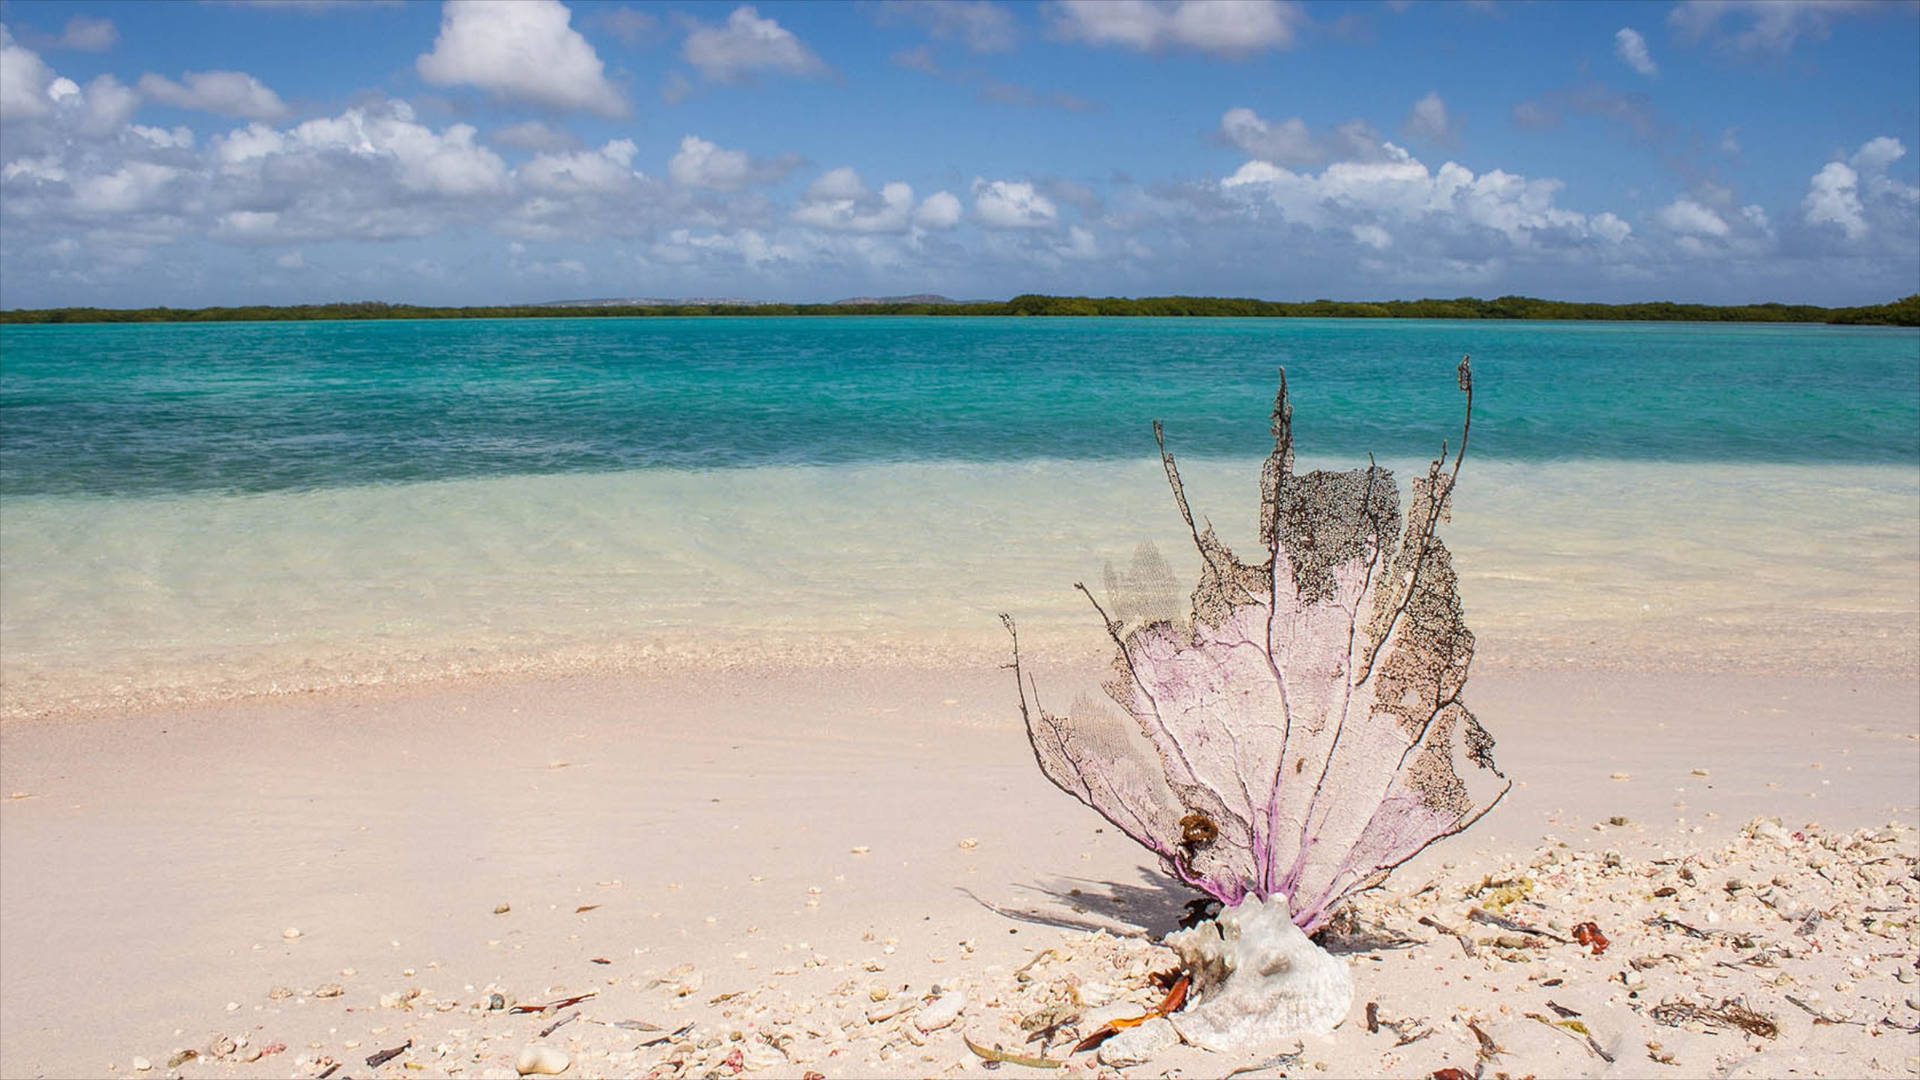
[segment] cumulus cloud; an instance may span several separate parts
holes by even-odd
[[[53,72],[35,52],[16,43],[4,25],[0,23],[0,118],[17,119],[41,117],[52,112],[52,100],[47,90],[54,79]]]
[[[626,99],[605,79],[604,65],[589,42],[570,26],[571,12],[560,0],[447,0],[443,8],[441,27],[432,51],[416,58],[416,70],[425,81],[436,85],[477,87],[502,99],[618,117],[628,114]]]
[[[85,110],[77,125],[78,132],[86,137],[101,138],[112,134],[125,127],[139,108],[141,96],[131,88],[122,84],[109,73],[94,77],[78,95],[77,103]],[[192,144],[190,131],[187,145]],[[175,138],[169,134],[169,142]]]
[[[1236,58],[1269,49],[1289,49],[1308,18],[1299,4],[1280,0],[1059,0],[1053,10],[1052,30],[1056,36],[1095,45],[1124,47],[1142,51],[1183,49]]]
[[[920,228],[932,230],[947,230],[955,228],[961,221],[963,214],[963,206],[959,198],[946,191],[939,191],[927,197],[914,213],[914,224]]]
[[[868,190],[856,171],[848,166],[829,171],[813,182],[790,215],[794,222],[808,227],[839,232],[888,233],[905,231],[909,226],[914,206],[912,186],[902,182],[885,183],[877,197]]]
[[[1027,182],[976,179],[973,186],[975,220],[985,228],[1001,230],[1047,228],[1054,226],[1058,220],[1058,209],[1052,201],[1038,192],[1032,184]]]
[[[1403,126],[1405,132],[1411,137],[1436,142],[1451,142],[1455,135],[1455,121],[1450,117],[1444,101],[1436,91],[1431,91],[1413,104]]]
[[[884,24],[912,21],[925,26],[929,35],[938,40],[957,40],[973,51],[985,53],[1002,52],[1013,48],[1018,38],[1017,22],[1011,12],[991,0],[918,0],[918,2],[884,4],[876,8],[876,18]]]
[[[1865,13],[1882,6],[1871,0],[1685,0],[1670,11],[1668,23],[1683,40],[1694,41],[1710,37],[1727,46],[1743,52],[1786,54],[1802,36],[1817,38],[1827,37],[1833,20],[1849,15]]]
[[[152,73],[141,76],[138,85],[140,94],[147,99],[171,106],[248,119],[277,120],[286,117],[291,111],[275,92],[251,75],[235,71],[186,72],[179,83]]]
[[[567,193],[589,192],[617,193],[646,178],[631,168],[638,146],[631,140],[622,139],[609,142],[596,151],[573,153],[546,153],[537,156],[517,169],[517,175],[527,186],[540,191]]]
[[[742,6],[734,10],[724,24],[717,26],[698,24],[688,33],[681,55],[709,81],[737,84],[763,72],[806,77],[826,73],[826,65],[802,41],[772,18],[762,18],[754,6]]]
[[[1615,33],[1615,55],[1626,65],[1643,76],[1651,77],[1657,74],[1658,67],[1650,55],[1645,39],[1637,30],[1624,26]]]
[[[1533,179],[1496,169],[1479,175],[1453,161],[1433,170],[1399,147],[1384,142],[1381,161],[1335,161],[1318,174],[1296,172],[1265,161],[1249,162],[1221,183],[1222,190],[1274,209],[1286,223],[1320,232],[1337,233],[1373,250],[1404,246],[1402,238],[1410,229],[1436,250],[1485,258],[1515,251],[1621,243],[1632,233],[1629,224],[1611,213],[1591,215],[1554,205],[1562,184],[1553,179]]]
[[[55,48],[91,52],[103,52],[112,49],[118,40],[118,31],[111,19],[76,14],[68,20],[60,37],[49,44]]]
[[[1655,212],[1655,219],[1668,230],[1678,235],[1703,237],[1726,237],[1731,231],[1730,225],[1715,211],[1690,197],[1680,197]]]
[[[669,160],[668,176],[678,185],[721,191],[736,191],[752,185],[777,182],[802,163],[796,155],[785,155],[771,160],[751,158],[745,151],[726,149],[692,134],[682,138],[679,151]]]
[[[1888,175],[1887,168],[1906,154],[1905,146],[1897,139],[1885,135],[1869,141],[1847,159],[1827,162],[1811,179],[1801,205],[1803,223],[1814,228],[1838,228],[1848,241],[1862,241],[1875,232],[1896,237],[1905,232],[1910,243],[1911,231],[1920,212],[1920,189]]]

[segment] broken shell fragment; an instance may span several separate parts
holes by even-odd
[[[958,991],[951,991],[937,998],[918,1013],[913,1020],[914,1026],[924,1033],[945,1028],[956,1021],[967,1004],[966,994]]]
[[[522,1050],[515,1061],[515,1070],[520,1075],[557,1075],[563,1073],[571,1064],[570,1056],[557,1048],[533,1043]]]

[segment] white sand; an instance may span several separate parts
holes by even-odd
[[[555,1017],[474,1012],[492,990],[525,1003],[597,990],[548,1041],[578,1058],[566,1075],[941,1075],[982,1071],[961,1038],[1018,1045],[1017,1019],[1081,989],[1081,1032],[1108,1014],[1136,1014],[1167,954],[1151,944],[1188,900],[1138,849],[1040,777],[1023,738],[1005,671],[826,669],[456,685],[427,690],[345,693],[69,722],[50,718],[0,726],[0,822],[0,1076],[124,1076],[223,1034],[249,1043],[221,1061],[191,1060],[170,1072],[185,1076],[313,1075],[368,1076],[367,1055],[413,1040],[379,1075],[499,1074]],[[1920,1005],[1913,833],[1844,858],[1815,844],[1722,848],[1756,814],[1834,832],[1914,822],[1920,797],[1920,705],[1912,678],[1488,673],[1468,689],[1517,787],[1498,813],[1403,871],[1362,915],[1420,944],[1352,954],[1359,990],[1346,1026],[1260,1074],[1425,1075],[1445,1065],[1475,1071],[1475,1024],[1503,1046],[1485,1075],[1915,1075]],[[1553,944],[1528,963],[1465,955],[1457,942],[1417,923],[1420,913],[1479,938],[1503,932],[1465,922],[1468,888],[1511,870],[1537,878],[1537,893],[1507,913],[1545,927],[1596,919],[1615,943],[1603,957]],[[1661,999],[1689,995],[1708,1005],[1739,996],[1780,1024],[1776,1038],[1664,1026],[1649,1014]],[[1771,968],[1714,966],[1759,951],[1639,925],[1652,910],[1715,932],[1731,927],[1794,952]],[[866,1020],[927,996],[934,984],[967,988],[971,1002],[956,1024],[922,1036],[908,1017]],[[1177,1047],[1127,1074],[1218,1075],[1250,1063]],[[1527,1017],[1549,999],[1576,1010],[1616,1063]],[[1403,1048],[1363,1027],[1364,1002],[1435,1032]],[[1829,908],[1837,918],[1810,936],[1754,897],[1768,887],[1782,903]],[[1889,881],[1826,881],[1815,862],[1851,868],[1872,856]],[[1653,958],[1638,990],[1619,981],[1635,958]],[[422,991],[405,1009],[381,1008],[381,995]],[[1789,995],[1851,1023],[1816,1023]],[[1749,875],[1757,889],[1726,893],[1727,876]],[[249,1064],[244,1055],[276,1042],[286,1050]],[[1112,1072],[1081,1053],[1071,1072]],[[678,1042],[639,1046],[695,1022]],[[645,1020],[662,1033],[604,1026]]]

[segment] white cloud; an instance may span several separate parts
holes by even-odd
[[[738,190],[750,184],[752,170],[749,156],[745,151],[723,149],[716,144],[693,135],[688,135],[682,138],[680,149],[669,161],[669,175],[675,183],[692,187],[701,187],[724,191]]]
[[[757,229],[742,229],[729,233],[720,232],[697,234],[688,229],[674,229],[649,249],[653,257],[669,264],[683,264],[707,261],[737,262],[750,269],[759,269],[769,264],[797,260],[799,253],[790,246],[770,240]]]
[[[110,173],[98,174],[78,180],[74,186],[73,205],[81,214],[102,215],[124,214],[145,209],[154,204],[167,186],[182,173],[179,169],[149,162],[133,161]]]
[[[48,115],[52,109],[52,101],[46,90],[55,76],[38,54],[16,43],[4,25],[0,23],[0,116],[9,119],[26,119]]]
[[[1356,241],[1376,250],[1384,250],[1392,245],[1392,236],[1386,229],[1376,224],[1366,223],[1351,226],[1351,234]]]
[[[1656,211],[1654,216],[1659,223],[1673,233],[1684,236],[1721,238],[1729,235],[1731,230],[1726,221],[1713,209],[1689,197],[1683,196]]]
[[[291,111],[275,92],[251,75],[235,71],[186,72],[181,83],[150,73],[142,76],[138,84],[140,93],[148,99],[172,106],[223,115],[258,120],[276,120],[286,117]]]
[[[865,198],[870,193],[853,167],[838,167],[823,174],[810,184],[803,196],[804,201],[811,203]]]
[[[1450,142],[1455,134],[1453,123],[1443,100],[1436,91],[1432,91],[1414,103],[1404,123],[1404,129],[1410,137],[1437,142]]]
[[[1143,51],[1186,49],[1230,57],[1241,57],[1267,49],[1292,47],[1298,29],[1308,20],[1300,5],[1284,0],[1058,0],[1053,9],[1053,32],[1060,37],[1096,45],[1115,45]]]
[[[987,53],[1006,51],[1014,47],[1018,37],[1017,22],[1011,12],[990,0],[916,0],[912,2],[885,3],[876,9],[876,14],[882,23],[910,19],[925,25],[930,36],[936,39],[962,41],[971,51]]]
[[[1641,75],[1651,77],[1657,74],[1657,65],[1651,57],[1644,37],[1635,28],[1623,27],[1615,33],[1615,54],[1625,64]]]
[[[140,97],[133,89],[125,86],[111,75],[103,74],[90,81],[80,97],[86,113],[78,126],[81,133],[91,137],[103,137],[118,131],[127,124],[139,107]]]
[[[1316,231],[1335,232],[1373,250],[1408,247],[1410,238],[1436,251],[1470,252],[1483,261],[1504,253],[1594,244],[1619,245],[1632,233],[1626,223],[1610,213],[1591,216],[1553,204],[1563,184],[1553,179],[1533,179],[1496,169],[1479,175],[1451,160],[1434,171],[1393,143],[1381,143],[1379,160],[1336,161],[1318,174],[1299,173],[1265,161],[1250,161],[1221,183],[1221,192],[1276,210],[1284,222]]]
[[[1869,141],[1844,161],[1830,161],[1810,179],[1807,191],[1801,202],[1802,220],[1814,228],[1837,226],[1848,241],[1860,241],[1877,232],[1884,238],[1910,245],[1920,206],[1920,188],[1888,176],[1887,168],[1906,154],[1906,147],[1896,138],[1881,136]]]
[[[1742,147],[1739,141],[1737,128],[1730,126],[1723,130],[1717,145],[1721,151],[1729,155],[1739,155],[1742,151]]]
[[[1228,110],[1221,119],[1221,132],[1229,141],[1254,158],[1283,165],[1296,166],[1315,164],[1325,159],[1326,153],[1310,133],[1305,123],[1297,116],[1274,124],[1264,120],[1249,108],[1237,107]]]
[[[1067,235],[1063,241],[1054,245],[1053,250],[1055,254],[1063,258],[1081,261],[1088,261],[1100,258],[1102,254],[1095,236],[1091,230],[1081,225],[1071,225],[1067,230]]]
[[[597,151],[570,153],[548,153],[539,155],[517,169],[517,176],[530,187],[540,191],[563,193],[612,193],[624,190],[645,177],[630,168],[637,151],[636,144],[629,139],[609,141]]]
[[[55,48],[92,52],[102,52],[110,50],[118,42],[118,32],[111,19],[76,15],[68,19],[61,37],[51,45]]]
[[[1880,136],[1863,145],[1850,159],[1853,165],[1864,172],[1880,172],[1906,154],[1905,148],[1899,140],[1888,136]]]
[[[194,133],[184,126],[177,126],[170,130],[148,126],[134,125],[127,128],[130,133],[156,149],[190,149],[195,145],[196,139]]]
[[[1865,13],[1881,6],[1872,0],[1684,0],[1669,11],[1668,24],[1685,40],[1696,41],[1708,35],[1739,51],[1783,54],[1789,52],[1799,37],[1825,38],[1830,32],[1831,21],[1847,14]],[[1722,28],[1725,23],[1735,24],[1731,32]]]
[[[307,265],[301,252],[296,250],[278,255],[274,261],[275,265],[281,269],[293,271],[304,269]]]
[[[1053,202],[1037,192],[1031,183],[1011,181],[987,181],[977,178],[973,186],[975,219],[984,227],[990,229],[1027,229],[1052,227],[1058,220],[1058,211]]]
[[[740,82],[762,72],[800,76],[818,75],[826,72],[826,65],[790,31],[771,18],[762,18],[754,6],[742,6],[735,9],[722,26],[696,25],[689,33],[683,45],[682,56],[709,80],[724,83]]]
[[[814,181],[790,215],[794,223],[831,232],[886,233],[904,232],[908,228],[914,205],[912,187],[906,183],[894,182],[884,185],[877,198],[866,187],[855,170],[848,166],[829,171]]]
[[[385,109],[354,107],[337,116],[306,121],[283,133],[259,122],[214,138],[214,153],[225,169],[251,172],[271,167],[272,178],[282,182],[302,170],[318,180],[332,172],[332,162],[371,167],[403,191],[455,198],[502,192],[508,184],[507,169],[498,155],[475,140],[475,128],[457,123],[438,133],[415,121],[411,108],[402,102],[391,102]]]
[[[583,110],[607,116],[625,116],[629,110],[624,98],[605,77],[604,65],[589,42],[570,26],[571,12],[560,0],[447,0],[443,8],[441,27],[432,51],[417,57],[416,68],[423,80],[438,85],[466,85],[485,90],[500,98],[556,108]]]
[[[914,213],[914,224],[924,229],[935,230],[948,230],[957,226],[963,215],[963,205],[955,195],[945,191],[939,191],[927,197]]]

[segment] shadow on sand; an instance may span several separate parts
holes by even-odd
[[[1025,902],[996,903],[964,888],[959,890],[977,903],[1002,916],[1016,921],[1081,931],[1102,930],[1118,936],[1158,939],[1178,928],[1190,902],[1204,895],[1173,879],[1143,867],[1138,870],[1138,884],[1069,877],[1056,878],[1043,883],[1013,886]]]

